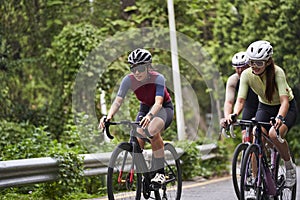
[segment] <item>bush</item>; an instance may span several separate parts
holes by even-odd
[[[177,147],[184,149],[184,153],[180,158],[182,161],[182,174],[183,180],[190,180],[198,176],[209,178],[213,176],[219,176],[228,173],[228,169],[229,155],[227,146],[221,141],[217,143],[217,149],[213,150],[211,153],[215,154],[215,157],[213,159],[203,160],[201,159],[201,155],[197,146],[203,143],[203,141],[181,141],[176,144]]]
[[[300,140],[299,142],[300,134],[300,125],[299,125],[292,127],[292,128],[288,133],[286,138],[289,144],[290,149],[293,154],[295,158],[296,163],[299,165],[300,163]]]
[[[0,161],[6,160],[10,160],[32,158],[43,157],[47,155],[50,149],[54,146],[49,133],[46,130],[47,126],[35,127],[27,123],[16,123],[4,121],[0,121],[0,126],[1,137],[0,144]]]

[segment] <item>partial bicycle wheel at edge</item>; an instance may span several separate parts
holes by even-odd
[[[166,143],[164,148],[165,154],[165,167],[166,183],[162,186],[161,196],[163,200],[180,200],[182,191],[182,175],[179,156],[177,153],[176,149],[170,143]]]
[[[248,143],[240,143],[235,149],[232,160],[232,180],[235,192],[238,199],[240,199],[240,186],[241,168],[242,162],[244,155],[245,151],[249,145]]]
[[[107,177],[107,191],[109,200],[120,199],[130,199],[141,200],[142,175],[134,172],[132,177],[130,171],[132,164],[132,146],[128,143],[121,143],[113,152],[109,163]]]
[[[263,196],[263,177],[261,173],[260,176],[258,172],[259,154],[259,148],[254,144],[253,144],[249,146],[248,147],[245,153],[244,158],[242,162],[241,173],[240,194],[240,200],[252,199],[261,200],[262,200]],[[260,178],[260,182],[259,186],[257,182]]]

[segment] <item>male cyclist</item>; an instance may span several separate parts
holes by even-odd
[[[125,76],[122,81],[116,97],[106,117],[101,118],[99,126],[103,129],[105,121],[109,121],[117,112],[122,104],[125,97],[129,89],[133,91],[140,104],[139,112],[137,113],[136,120],[139,121],[142,129],[138,129],[142,134],[147,135],[150,139],[154,158],[154,162],[151,169],[155,170],[155,175],[150,181],[154,183],[161,184],[165,183],[164,164],[164,144],[161,135],[164,130],[171,124],[174,114],[174,110],[170,95],[167,90],[164,77],[163,75],[153,70],[151,65],[152,61],[152,55],[148,50],[142,49],[136,49],[129,54],[128,58],[128,62],[130,65],[130,69],[131,73]],[[139,138],[139,143],[142,149],[144,146],[144,141]]]
[[[287,82],[283,69],[276,65],[272,57],[273,53],[273,48],[268,41],[260,40],[249,45],[246,52],[249,60],[248,64],[252,67],[245,70],[242,74],[240,80],[240,86],[237,100],[235,105],[233,114],[239,114],[242,110],[245,104],[245,100],[247,96],[249,85],[259,97],[259,105],[256,114],[256,120],[266,122],[270,120],[270,118],[276,116],[276,123],[269,126],[264,125],[262,131],[268,135],[276,147],[285,162],[286,172],[286,187],[292,187],[296,182],[296,167],[291,158],[288,144],[286,140],[282,143],[278,141],[276,130],[278,130],[282,138],[284,138],[290,128],[295,124],[298,112],[293,93]],[[227,118],[227,122],[231,122],[230,114]]]
[[[226,118],[232,113],[236,95],[239,88],[240,81],[240,77],[242,73],[245,69],[249,68],[249,65],[247,63],[247,57],[246,52],[237,52],[232,58],[232,65],[235,69],[236,73],[232,74],[228,79],[226,85],[226,93],[224,105],[224,114],[225,118],[221,119],[221,125],[222,127],[226,127]],[[258,105],[258,98],[251,88],[249,88],[247,98],[245,102],[245,106],[242,115],[242,119],[249,120],[255,117]],[[245,142],[244,138],[246,130],[242,126],[243,140],[241,141]]]

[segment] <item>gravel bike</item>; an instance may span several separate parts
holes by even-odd
[[[127,126],[131,129],[129,142],[120,142],[114,150],[111,156],[109,163],[107,177],[107,191],[109,200],[120,199],[134,199],[138,200],[144,198],[144,199],[171,200],[178,200],[181,198],[182,186],[182,179],[179,155],[174,147],[171,143],[164,143],[165,159],[165,170],[166,182],[160,186],[151,183],[151,179],[154,174],[151,165],[153,158],[148,159],[144,154],[145,150],[141,149],[137,138],[142,138],[145,142],[150,143],[149,138],[145,138],[137,132],[137,128],[139,128],[139,122],[124,121],[116,122],[108,122],[105,122],[104,132],[111,139],[115,138],[110,134],[109,127],[112,125],[123,125]]]
[[[283,160],[268,135],[264,134],[261,129],[262,125],[270,125],[270,122],[261,122],[253,120],[241,120],[237,123],[254,127],[254,137],[255,135],[254,143],[248,146],[243,158],[241,170],[240,189],[240,200],[247,200],[251,199],[262,200],[295,200],[296,196],[296,183],[293,187],[289,188],[285,186],[285,172],[286,172]],[[284,142],[280,135],[277,129],[277,138],[279,142]],[[274,118],[272,119],[274,123]]]

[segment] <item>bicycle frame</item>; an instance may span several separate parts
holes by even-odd
[[[149,198],[150,192],[155,188],[151,188],[150,185],[151,173],[148,168],[147,165],[146,161],[143,155],[143,150],[140,146],[136,135],[140,135],[137,133],[136,128],[138,127],[137,124],[131,122],[123,121],[124,122],[120,122],[120,124],[130,124],[130,122],[133,129],[130,132],[130,136],[129,143],[130,143],[132,147],[131,151],[127,151],[123,161],[122,167],[119,173],[118,183],[121,184],[125,181],[121,179],[126,163],[125,164],[127,157],[128,153],[131,153],[133,162],[131,162],[130,170],[129,175],[129,184],[132,184],[135,171],[134,170],[134,164],[136,167],[136,173],[141,173],[144,177],[144,185],[143,194],[145,198]],[[150,140],[147,138],[142,138],[145,142],[150,143]],[[118,146],[122,146],[122,142],[121,144]]]
[[[170,195],[167,191],[167,184],[174,182],[178,182],[179,191],[176,199],[179,199],[181,194],[181,175],[178,179],[178,173],[181,173],[180,168],[179,162],[177,153],[175,149],[171,144],[167,143],[165,145],[165,150],[170,152],[175,160],[176,170],[177,168],[176,174],[172,169],[166,159],[165,162],[165,169],[168,169],[169,173],[166,175],[167,179],[165,183],[161,185],[153,184],[151,183],[152,173],[151,168],[148,167],[147,162],[143,154],[143,150],[140,146],[138,139],[139,138],[143,140],[147,143],[151,143],[149,139],[138,133],[137,129],[139,126],[139,122],[122,121],[120,122],[105,122],[105,130],[108,137],[112,139],[113,137],[109,131],[109,126],[123,124],[128,125],[132,128],[130,132],[130,137],[129,142],[123,142],[119,144],[113,153],[114,157],[112,162],[109,166],[109,171],[113,173],[116,160],[116,155],[120,154],[116,152],[123,152],[122,156],[120,157],[119,164],[116,171],[117,184],[123,188],[125,185],[128,191],[134,188],[136,182],[136,194],[143,194],[144,198],[147,199],[151,197],[151,192],[154,191],[155,198],[159,200],[161,198],[159,190],[161,188],[163,193],[162,194],[162,198],[165,199]],[[110,188],[109,196],[114,200],[113,193]],[[113,184],[112,183],[111,175],[109,179],[109,184]],[[137,180],[133,179],[136,174]],[[130,156],[131,160],[126,159]]]
[[[269,195],[273,195],[273,196],[277,195],[277,190],[274,178],[275,171],[270,171],[269,167],[267,165],[267,156],[264,150],[263,149],[263,145],[266,144],[262,141],[262,137],[265,139],[274,146],[273,142],[267,136],[263,134],[261,128],[261,124],[257,123],[255,130],[255,138],[254,145],[258,145],[257,146],[259,150],[259,154],[258,159],[259,157],[258,170],[258,177],[257,186],[258,188],[261,184],[263,180],[261,180],[261,173],[263,173],[263,177],[266,177],[265,182],[266,180],[266,193]],[[272,163],[277,161],[277,159],[271,159],[271,167],[272,166],[276,166],[276,163]],[[275,155],[270,155],[273,156]]]

